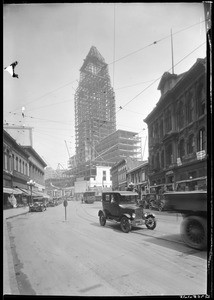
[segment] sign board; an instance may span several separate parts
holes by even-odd
[[[200,160],[206,157],[206,155],[205,150],[201,150],[203,151],[196,152],[197,158],[199,160]]]
[[[178,166],[182,165],[181,158],[179,156],[177,159],[177,164]]]
[[[63,203],[63,204],[65,208],[68,204],[67,199],[66,201],[65,199]]]

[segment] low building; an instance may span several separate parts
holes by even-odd
[[[16,141],[7,131],[3,130],[3,187],[4,197],[3,202],[4,208],[12,207],[8,201],[8,199],[12,194],[17,200],[17,205],[27,205],[27,203],[32,196],[45,196],[44,177],[44,169],[46,166],[46,164],[34,149],[30,146],[23,146],[17,143]],[[29,184],[31,180],[33,184]]]
[[[147,193],[149,190],[148,170],[149,164],[148,166],[148,161],[143,161],[139,166],[132,168],[131,169],[127,171],[127,186],[132,185],[134,186],[136,191],[138,192],[140,196]]]
[[[112,182],[112,190],[126,190],[128,186],[127,178],[127,174],[129,171],[130,170],[142,164],[142,161],[135,160],[129,157],[126,158],[121,160],[113,166],[112,166],[111,170]]]

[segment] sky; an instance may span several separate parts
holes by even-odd
[[[12,78],[8,72],[3,72],[3,120],[10,125],[23,125],[33,127],[33,147],[49,166],[53,168],[67,168],[68,157],[75,154],[75,129],[74,96],[80,76],[80,69],[91,47],[94,45],[107,62],[112,85],[115,92],[117,129],[137,132],[142,139],[142,159],[146,160],[148,156],[148,133],[147,126],[143,121],[146,117],[155,107],[160,97],[160,91],[156,89],[164,72],[172,72],[172,60],[174,67],[174,74],[180,74],[189,70],[198,58],[206,58],[206,38],[203,2],[177,3],[141,3],[106,3],[12,4],[4,5],[3,12],[3,66],[6,67],[15,61],[19,61],[15,70],[19,78]],[[21,111],[25,108],[23,117]]]

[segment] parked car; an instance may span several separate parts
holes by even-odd
[[[41,211],[41,212],[47,209],[46,206],[46,201],[42,198],[43,199],[35,198],[37,199],[33,199],[33,203],[30,203],[29,206],[29,212],[36,212]]]
[[[89,192],[84,192],[83,195],[83,202],[89,204],[91,204],[95,202],[95,192],[91,191],[87,191]]]
[[[146,206],[151,210],[153,209],[161,211],[164,210],[164,203],[165,203],[164,199],[163,194],[159,195],[160,194],[155,194],[151,193],[146,195]]]
[[[120,226],[123,232],[127,233],[134,227],[141,225],[146,225],[147,228],[153,230],[156,226],[156,222],[155,215],[150,213],[145,213],[143,208],[138,202],[138,193],[130,191],[113,191],[109,192],[102,192],[102,210],[99,210],[98,214],[101,227],[105,225],[107,220],[112,221],[120,222]]]
[[[55,205],[55,202],[53,200],[49,200],[47,204],[47,206],[52,207],[56,206]]]

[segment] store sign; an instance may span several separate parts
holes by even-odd
[[[181,158],[179,156],[177,159],[177,164],[178,166],[182,165]]]
[[[196,152],[197,158],[199,160],[201,160],[205,158],[206,157],[206,153],[205,150],[201,150],[203,151]]]

